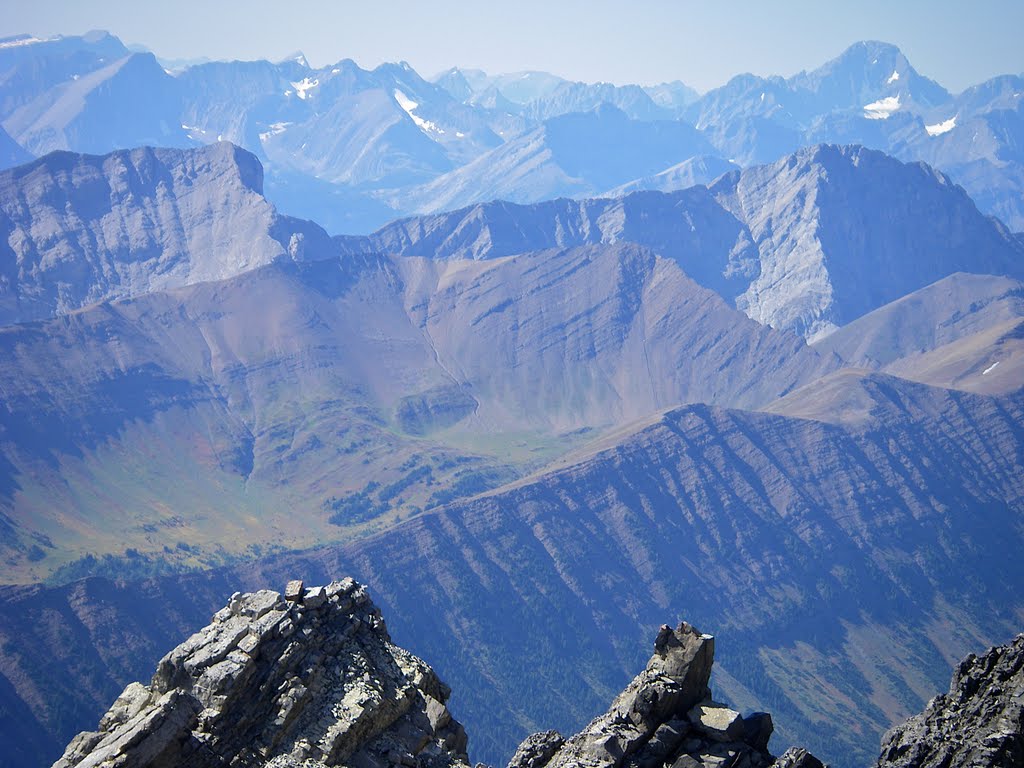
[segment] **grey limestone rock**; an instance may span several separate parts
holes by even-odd
[[[217,613],[210,624],[167,654],[160,662],[149,686],[131,683],[101,720],[98,732],[78,734],[53,768],[117,766],[121,768],[242,765],[281,768],[350,765],[362,768],[466,766],[466,734],[445,706],[450,691],[424,662],[391,643],[379,611],[369,599],[364,588],[349,580],[307,590],[302,605],[287,600],[270,590],[232,596],[228,606]]]
[[[1024,634],[1020,634],[1009,644],[993,648],[981,656],[970,655],[960,664],[953,677],[948,693],[936,696],[923,712],[889,731],[883,738],[877,768],[945,768],[952,765],[961,768],[1007,768],[1024,765]]]
[[[714,638],[683,622],[676,629],[663,625],[655,640],[655,652],[644,669],[619,695],[606,713],[593,720],[583,731],[565,740],[555,731],[533,734],[520,745],[508,768],[609,768],[628,765],[632,768],[698,768],[708,766],[755,768],[774,764],[767,747],[772,727],[770,716],[758,712],[745,719],[740,714],[712,701],[708,687],[714,655]]]
[[[31,321],[68,313],[93,303],[227,278],[281,259],[305,261],[328,257],[335,251],[326,233],[316,224],[280,215],[263,195],[263,168],[255,156],[226,142],[191,150],[140,148],[99,156],[57,152],[0,174],[0,325]]]

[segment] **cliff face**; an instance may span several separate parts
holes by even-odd
[[[232,145],[221,143],[193,150],[139,148],[98,156],[56,152],[24,166],[0,172],[0,326],[28,322],[66,314],[89,304],[231,277],[281,258],[324,258],[334,253],[328,237],[318,225],[280,215],[263,196],[263,169],[256,157]]]
[[[1024,634],[1020,634],[1009,644],[993,648],[980,657],[971,654],[959,666],[954,674],[948,693],[934,697],[924,712],[889,731],[883,739],[877,768],[944,768],[948,766],[963,768],[1011,768],[1024,765]]]
[[[162,658],[149,686],[131,683],[100,721],[99,731],[79,733],[53,768],[78,766],[161,767],[183,766],[266,765],[277,768],[345,765],[362,766],[465,766],[466,733],[444,706],[450,691],[424,662],[391,643],[383,621],[364,588],[349,579],[306,590],[300,582],[290,582],[284,596],[269,590],[231,597],[229,605],[215,614],[211,623]]]

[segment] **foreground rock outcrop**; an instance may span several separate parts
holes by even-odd
[[[614,701],[608,711],[591,722],[583,731],[565,740],[555,730],[534,734],[522,742],[507,768],[611,768],[616,766],[691,768],[710,766],[718,768],[754,768],[776,764],[767,747],[774,727],[769,713],[754,713],[746,717],[712,699],[708,685],[714,657],[714,637],[701,633],[684,621],[675,629],[663,625],[655,643],[655,652],[645,668]],[[777,764],[795,768],[820,768],[821,763],[802,750],[791,750]]]
[[[235,595],[208,625],[162,658],[149,686],[131,683],[100,721],[99,731],[79,733],[53,768],[152,768],[236,766],[276,768],[346,766],[357,768],[468,768],[466,732],[445,707],[450,691],[426,663],[391,643],[383,619],[361,585],[348,579],[309,589],[298,581],[289,582],[283,595],[269,590]],[[793,747],[777,759],[767,749],[774,727],[769,713],[742,714],[712,699],[709,683],[714,657],[714,638],[683,622],[675,628],[661,626],[648,664],[602,714],[569,739],[552,730],[534,734],[521,743],[507,768],[825,768],[808,751]],[[947,694],[933,698],[925,712],[886,733],[876,768],[1007,768],[1024,765],[1024,633],[1008,644],[962,661]]]
[[[1008,768],[1024,766],[1024,634],[1020,634],[1009,644],[993,648],[981,656],[970,655],[960,664],[953,677],[949,692],[935,697],[923,712],[889,731],[883,739],[877,768]]]
[[[347,765],[371,768],[398,766],[439,768],[466,766],[466,733],[444,706],[450,692],[426,663],[392,644],[379,611],[361,586],[349,579],[309,590],[297,582],[290,583],[285,596],[269,590],[233,596],[228,606],[217,613],[210,624],[163,657],[149,686],[135,683],[128,686],[101,720],[98,732],[79,733],[53,768],[152,767],[272,766],[276,768]]]

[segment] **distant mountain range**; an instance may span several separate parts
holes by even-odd
[[[971,194],[983,212],[998,216],[1014,231],[1024,230],[1021,145],[1024,141],[1023,80],[1017,75],[1003,75],[953,95],[916,71],[896,46],[875,42],[858,43],[822,67],[787,78],[742,75],[700,97],[680,81],[647,87],[571,82],[540,71],[493,76],[475,70],[450,70],[429,83],[404,63],[363,70],[349,59],[314,70],[301,55],[282,62],[206,62],[167,72],[151,53],[129,50],[108,33],[40,40],[25,36],[0,41],[0,127],[0,160],[7,166],[56,149],[100,153],[143,145],[186,147],[226,140],[250,150],[266,164],[268,194],[285,212],[320,221],[330,232],[366,233],[398,216],[436,211],[501,197],[528,204],[557,196],[581,198],[648,187],[667,191],[709,181],[729,168],[772,162],[802,147],[821,143],[862,144],[905,160],[922,160],[945,172]]]
[[[1021,630],[1024,475],[1024,80],[1007,74],[953,95],[918,72],[894,45],[860,42],[820,68],[788,78],[742,75],[701,96],[679,81],[652,86],[575,83],[541,71],[496,75],[456,68],[427,81],[404,62],[366,70],[349,60],[314,69],[300,53],[282,61],[170,63],[101,31],[79,37],[0,39],[0,596],[0,743],[17,742],[16,768],[46,763],[185,632],[201,627],[233,590],[352,574],[369,584],[400,642],[430,659],[466,698],[451,702],[484,760],[502,764],[526,733],[541,726],[577,731],[639,667],[638,650],[661,622],[682,615],[727,637],[715,684],[735,707],[775,712],[778,739],[802,742],[841,768],[869,760],[882,731],[933,696],[956,660]]]
[[[1024,243],[939,172],[862,147],[814,146],[686,190],[524,204],[493,202],[393,222],[368,236],[331,236],[313,222],[284,216],[264,197],[262,163],[245,150],[224,142],[192,149],[133,149],[96,157],[60,151],[0,173],[0,308],[0,530],[6,589],[0,591],[0,728],[22,734],[27,765],[42,762],[102,711],[124,683],[151,668],[167,636],[201,626],[230,591],[288,577],[350,572],[371,584],[400,638],[464,691],[490,691],[452,704],[477,734],[481,757],[498,762],[536,725],[580,726],[633,673],[640,639],[674,612],[720,628],[738,655],[722,658],[718,685],[736,706],[776,711],[780,739],[799,740],[843,766],[874,752],[877,734],[929,698],[964,651],[1003,639],[1019,628],[1021,478]],[[582,118],[659,128],[606,107]],[[143,601],[107,579],[151,579]],[[535,696],[521,687],[524,669],[539,686],[560,696]],[[844,725],[827,741],[818,726],[825,717]]]

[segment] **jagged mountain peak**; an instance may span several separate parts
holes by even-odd
[[[1020,276],[1024,267],[1021,249],[1001,223],[981,214],[965,191],[925,163],[904,163],[881,152],[858,146],[819,145],[800,150],[772,164],[728,173],[709,188],[718,201],[746,223],[761,255],[760,271],[736,301],[736,305],[759,322],[794,330],[809,339],[820,338],[860,316],[957,271]]]
[[[296,51],[280,60],[279,64],[297,64],[301,67],[307,69],[312,69],[306,57],[302,51]]]
[[[793,753],[787,753],[777,762],[767,749],[773,730],[772,715],[759,711],[745,716],[712,698],[709,684],[714,658],[715,637],[700,632],[684,621],[675,628],[663,624],[656,638],[654,652],[646,666],[613,701],[608,711],[591,721],[584,730],[566,740],[556,731],[537,732],[520,744],[508,768],[610,768],[621,765],[697,767],[702,765],[787,766]],[[803,768],[822,765],[809,755]]]
[[[788,81],[792,87],[809,91],[817,97],[819,110],[851,108],[862,108],[883,98],[898,98],[902,106],[912,101],[925,109],[950,101],[951,95],[937,83],[919,74],[899,48],[893,44],[877,41],[862,41],[852,45],[836,58],[809,72],[802,72]]]
[[[392,644],[379,610],[370,600],[365,588],[346,578],[323,587],[305,588],[302,582],[290,582],[283,595],[270,590],[234,595],[208,626],[162,657],[150,684],[130,683],[103,718],[98,731],[81,733],[71,743],[53,768],[118,765],[135,768],[187,765],[202,768],[234,764],[280,768],[348,765],[448,767],[467,766],[465,731],[445,707],[450,691],[425,662]]]

